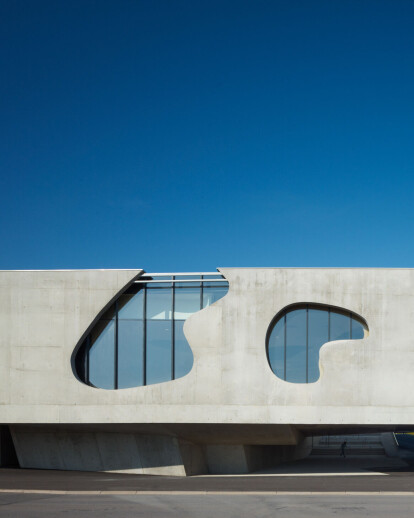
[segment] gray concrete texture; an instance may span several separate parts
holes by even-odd
[[[184,329],[194,355],[194,367],[187,376],[170,382],[141,387],[111,391],[89,387],[76,380],[71,363],[72,353],[94,321],[120,292],[140,274],[140,270],[90,271],[0,272],[0,418],[2,423],[236,423],[275,424],[414,424],[414,407],[411,396],[414,389],[414,318],[414,270],[405,269],[225,269],[220,270],[230,283],[229,293],[215,304],[195,314],[186,321]],[[266,358],[266,334],[273,317],[286,306],[304,302],[327,304],[348,309],[364,317],[369,324],[369,334],[365,339],[331,342],[322,347],[320,355],[321,376],[318,382],[310,384],[294,384],[282,381],[272,373]]]
[[[381,457],[342,458],[338,455],[334,458],[321,458],[309,457],[300,461],[283,463],[273,468],[245,475],[203,475],[190,477],[158,476],[150,475],[76,471],[59,471],[28,469],[0,469],[0,491],[56,492],[69,491],[76,494],[86,491],[97,494],[104,492],[126,492],[130,494],[150,492],[161,493],[180,493],[193,492],[197,493],[216,492],[238,493],[242,492],[281,493],[304,493],[322,492],[337,493],[344,492],[385,493],[400,493],[414,495],[414,472],[403,461]]]
[[[279,517],[302,518],[330,518],[334,516],[338,518],[363,517],[387,518],[392,517],[411,518],[414,501],[414,496],[391,496],[343,495],[327,496],[316,495],[312,496],[280,495],[219,495],[215,494],[199,495],[96,495],[81,496],[69,495],[56,495],[0,494],[1,515],[5,518],[41,518],[65,515],[72,517],[109,518],[115,516],[119,518],[141,517],[146,518],[166,518],[179,516],[183,518],[210,518],[214,516],[229,518],[255,517],[260,518]]]
[[[229,280],[230,290],[224,298],[190,317],[185,323],[184,331],[194,354],[194,366],[187,376],[170,382],[114,391],[92,388],[80,382],[75,376],[72,364],[74,350],[109,304],[132,282],[142,274],[142,270],[22,271],[0,271],[0,423],[10,423],[21,460],[24,447],[16,424],[93,424],[192,425],[274,426],[271,442],[276,445],[300,444],[306,427],[335,427],[378,427],[414,426],[414,407],[411,395],[414,390],[414,269],[270,269],[224,268],[220,272]],[[355,312],[367,321],[370,333],[364,339],[329,342],[322,347],[320,354],[320,380],[311,384],[295,384],[282,381],[272,373],[266,358],[266,334],[273,317],[285,307],[296,303],[317,303],[335,306]],[[27,452],[53,438],[53,450],[62,451],[61,444],[67,444],[67,456],[75,442],[91,451],[106,442],[108,438],[73,437],[69,440],[45,434],[42,440],[26,434]],[[255,442],[253,431],[250,440],[233,440],[244,461],[238,457],[234,464],[247,461],[246,445]],[[84,466],[99,464],[96,459],[87,461],[80,446],[80,455]],[[113,444],[120,443],[119,437],[111,439],[110,449],[120,450]],[[155,438],[153,456],[157,457],[160,446]],[[219,432],[215,440],[219,452],[222,443]],[[128,437],[122,442],[136,444],[138,440]],[[168,459],[167,466],[175,464]]]

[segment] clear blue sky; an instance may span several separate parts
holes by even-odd
[[[414,267],[413,211],[414,204],[414,2],[410,0],[269,0],[265,1],[139,0],[0,0],[0,214],[0,269],[77,268],[143,268],[149,271],[210,271],[219,266],[365,266]]]

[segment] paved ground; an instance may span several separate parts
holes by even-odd
[[[73,518],[79,517],[98,518],[196,518],[269,518],[329,518],[369,517],[382,518],[412,518],[414,510],[414,496],[357,496],[353,495],[317,496],[221,495],[132,495],[102,496],[54,495],[0,494],[0,517],[5,518],[54,518],[58,516]]]
[[[132,475],[105,473],[15,469],[0,469],[0,493],[6,491],[34,491],[109,492],[239,492],[347,492],[414,492],[414,472],[402,462],[381,458],[367,458],[365,459],[313,459],[281,465],[271,471],[242,476],[217,476],[175,477]]]
[[[285,517],[289,518],[362,517],[389,518],[412,518],[414,514],[414,472],[401,461],[382,458],[312,459],[277,466],[274,470],[243,476],[159,477],[105,473],[69,472],[38,470],[0,469],[0,518],[54,518],[60,516],[98,518],[177,518],[244,518]]]

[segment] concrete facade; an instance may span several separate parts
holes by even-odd
[[[194,354],[194,366],[188,375],[170,382],[121,390],[103,390],[84,385],[77,377],[73,368],[74,354],[89,330],[111,302],[142,274],[141,270],[42,271],[0,271],[0,423],[10,426],[20,464],[29,467],[58,467],[62,469],[113,470],[115,451],[117,471],[151,472],[181,475],[236,466],[239,471],[248,470],[252,455],[249,445],[275,445],[293,457],[294,450],[308,434],[320,435],[330,430],[347,433],[352,428],[383,431],[414,426],[414,404],[411,398],[414,385],[414,269],[346,269],[221,268],[221,272],[229,282],[229,293],[213,305],[196,313],[185,322],[184,332]],[[370,334],[361,340],[344,340],[325,343],[320,352],[320,380],[312,384],[290,383],[277,378],[270,369],[266,354],[266,334],[275,315],[288,306],[302,303],[316,303],[339,307],[360,315],[368,324]],[[121,437],[114,425],[134,426]],[[84,426],[81,432],[70,430],[73,425]],[[150,459],[143,459],[143,450],[151,452]],[[223,450],[224,443],[233,447]],[[36,449],[45,453],[35,456]]]

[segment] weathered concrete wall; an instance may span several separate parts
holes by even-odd
[[[81,383],[74,374],[70,360],[75,347],[107,305],[140,274],[141,270],[14,272],[0,272],[0,423],[62,424],[79,423],[135,423],[164,426],[169,424],[194,425],[272,425],[281,429],[273,435],[274,444],[294,444],[298,442],[293,429],[309,426],[324,427],[382,426],[390,428],[399,425],[414,426],[414,404],[411,396],[414,388],[414,269],[235,269],[221,269],[230,284],[229,294],[215,304],[195,314],[186,321],[184,331],[194,354],[194,367],[186,377],[162,384],[112,391],[92,388]],[[365,339],[330,342],[322,347],[320,355],[321,378],[313,384],[292,384],[279,379],[272,373],[266,358],[266,334],[273,317],[286,306],[298,303],[318,303],[341,307],[361,315],[368,322],[369,334]],[[204,462],[194,449],[195,466]],[[243,439],[232,444],[252,444]],[[285,434],[287,425],[292,428],[289,436]]]
[[[414,421],[414,406],[410,395],[414,388],[414,328],[414,270],[356,269],[222,269],[223,273],[230,283],[230,293],[215,305],[196,314],[186,322],[185,330],[195,355],[195,368],[189,375],[209,382],[212,389],[208,394],[197,394],[197,400],[220,401],[230,412],[232,419],[299,424],[408,424]],[[310,302],[342,307],[361,315],[369,324],[369,336],[361,340],[349,340],[330,342],[322,347],[320,355],[321,376],[318,382],[310,384],[294,384],[278,379],[270,370],[264,350],[267,330],[272,319],[280,310],[289,305]],[[215,355],[218,343],[221,351]]]
[[[37,422],[45,423],[71,421],[72,411],[82,414],[84,419],[89,419],[88,404],[93,402],[101,406],[103,413],[107,412],[107,404],[111,404],[109,391],[93,390],[77,380],[72,369],[71,358],[75,347],[107,305],[140,274],[142,270],[81,270],[77,271],[34,271],[0,272],[0,423]]]
[[[195,314],[187,320],[184,329],[194,355],[194,367],[187,376],[167,383],[114,391],[101,390],[86,386],[75,378],[71,365],[72,351],[92,322],[113,297],[138,275],[141,271],[0,272],[0,422],[7,423],[138,423],[244,423],[267,424],[385,424],[414,424],[414,404],[411,397],[414,388],[414,270],[405,269],[222,269],[230,284],[229,294],[215,304]],[[267,362],[265,344],[268,327],[275,314],[289,304],[313,302],[346,308],[364,317],[369,324],[369,336],[361,340],[331,342],[322,347],[320,355],[321,378],[314,384],[294,384],[282,381],[273,374]]]

